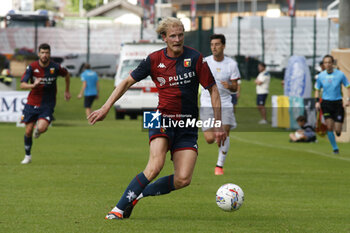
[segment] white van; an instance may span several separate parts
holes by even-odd
[[[90,56],[89,62],[91,66],[91,70],[92,69],[98,73],[99,74],[97,75],[114,77],[116,73],[116,68],[118,57],[117,55],[113,54],[103,54],[92,53]],[[65,67],[71,75],[75,76],[79,76],[83,71],[84,64],[86,63],[87,59],[87,55],[85,54],[69,54],[64,56],[63,57],[61,65],[61,66]]]
[[[143,111],[148,110],[153,110],[157,107],[158,103],[158,94],[157,89],[150,76],[145,79],[141,81],[136,83],[115,103],[116,119],[124,119],[125,115],[129,115],[131,119],[137,119],[138,115],[142,114]],[[120,55],[120,60],[115,79],[115,86],[117,86],[121,81],[129,76],[130,72],[132,72],[140,63],[145,58],[151,53],[167,46],[164,42],[156,42],[152,43],[148,42],[140,42],[136,43],[126,43],[122,45]]]

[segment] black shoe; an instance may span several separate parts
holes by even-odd
[[[339,149],[335,149],[337,150],[333,150],[333,154],[339,154]]]
[[[123,218],[129,218],[135,205],[137,204],[138,200],[135,199],[133,202],[128,203],[128,204],[125,209],[123,214]]]

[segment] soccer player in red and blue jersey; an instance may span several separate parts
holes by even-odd
[[[66,100],[69,100],[71,96],[69,90],[70,80],[70,76],[66,69],[55,63],[50,60],[50,46],[45,43],[39,46],[38,54],[39,60],[34,62],[27,67],[25,72],[22,77],[20,87],[23,89],[31,89],[27,99],[27,102],[23,111],[22,120],[25,124],[25,134],[24,138],[25,152],[25,157],[21,163],[23,164],[27,164],[31,162],[32,135],[37,138],[48,129],[49,125],[53,119],[53,114],[56,101],[56,94],[57,90],[56,85],[57,76],[64,76],[66,85],[64,96]],[[36,123],[36,127],[33,135],[33,130]]]
[[[163,116],[173,119],[190,116],[194,118],[198,117],[198,90],[199,84],[209,90],[214,110],[215,119],[221,121],[221,104],[218,90],[210,69],[199,52],[189,47],[184,46],[184,27],[179,19],[169,17],[161,21],[156,32],[161,35],[168,47],[152,53],[119,85],[115,89],[104,105],[98,110],[93,112],[88,118],[91,125],[98,121],[103,120],[112,106],[127,90],[132,85],[150,75],[158,90],[159,96],[159,103],[157,109]],[[177,127],[149,129],[150,150],[149,161],[143,172],[139,173],[129,184],[115,208],[107,214],[106,219],[121,219],[129,217],[133,208],[140,198],[151,196],[167,194],[174,190],[184,188],[190,184],[197,157],[197,136],[198,129],[194,127],[185,128]],[[174,173],[168,176],[162,177],[152,183],[149,183],[157,177],[164,166],[167,150],[170,150],[174,167]],[[216,142],[220,145],[226,140],[226,134],[221,125],[216,127]]]

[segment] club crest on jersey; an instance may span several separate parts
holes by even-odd
[[[189,57],[188,59],[184,59],[184,67],[191,67],[191,60]]]
[[[157,79],[160,84],[160,86],[163,86],[166,82],[166,80],[162,77],[157,77]]]
[[[55,68],[50,68],[50,74],[54,74],[55,70]]]
[[[217,70],[216,68],[217,72],[221,72],[221,68],[217,68]]]

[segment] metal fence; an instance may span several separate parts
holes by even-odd
[[[306,57],[310,67],[315,67],[319,58],[328,53],[334,48],[338,48],[338,25],[325,18],[307,17],[294,18],[290,17],[270,18],[254,16],[250,17],[236,17],[228,27],[222,28],[213,28],[213,19],[211,19],[211,30],[202,30],[200,17],[197,21],[198,32],[186,32],[185,43],[201,51],[205,56],[210,54],[209,36],[213,33],[223,33],[227,39],[225,52],[230,56],[238,56],[237,59],[243,61],[247,65],[247,57],[263,61],[267,64],[270,71],[281,72],[286,65],[290,55],[301,55]],[[119,24],[110,19],[85,18],[75,19],[68,18],[53,27],[37,27],[15,28],[0,28],[0,53],[13,54],[15,49],[26,47],[35,51],[39,43],[48,42],[51,46],[53,56],[62,56],[73,53],[82,54],[119,54],[121,43],[143,39],[152,41],[157,39],[154,26],[143,27],[139,25]]]
[[[215,33],[221,33],[226,35],[227,42],[225,52],[231,56],[240,55],[255,58],[266,63],[270,71],[282,72],[287,63],[288,58],[292,55],[298,55],[305,56],[310,67],[315,67],[320,59],[322,57],[333,49],[338,47],[338,25],[334,23],[326,18],[308,17],[288,17],[272,18],[254,16],[250,17],[239,17],[235,18],[229,27],[221,28],[215,28]]]

